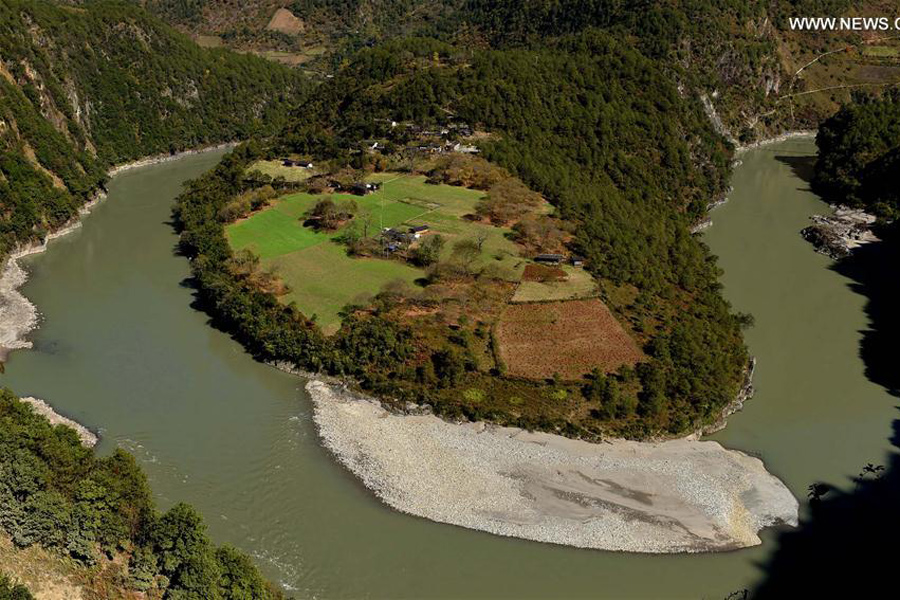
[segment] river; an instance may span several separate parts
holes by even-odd
[[[46,253],[22,260],[32,277],[23,290],[43,314],[41,328],[33,334],[34,349],[14,352],[0,381],[19,394],[42,397],[63,413],[102,433],[101,453],[120,445],[134,452],[146,470],[162,508],[183,499],[203,512],[214,540],[231,543],[252,554],[270,578],[304,597],[332,598],[389,597],[720,598],[759,579],[760,565],[775,547],[775,533],[766,531],[761,547],[723,554],[652,556],[579,550],[493,536],[394,513],[380,504],[320,447],[311,420],[311,407],[300,380],[254,362],[230,337],[208,326],[206,316],[192,309],[187,260],[175,254],[176,238],[168,222],[171,204],[183,181],[214,165],[221,151],[125,172],[111,182],[109,195],[77,232],[53,242]],[[813,480],[843,484],[867,462],[884,462],[895,404],[883,389],[867,380],[858,353],[861,329],[865,329],[864,299],[797,235],[812,213],[826,209],[789,164],[815,151],[811,140],[794,140],[750,151],[735,171],[731,201],[713,212],[714,225],[704,236],[724,267],[725,292],[737,310],[753,313],[757,323],[746,335],[757,361],[757,396],[713,439],[759,456],[802,499]]]

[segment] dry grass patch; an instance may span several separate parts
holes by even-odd
[[[548,278],[544,280],[530,280],[524,276],[512,299],[514,303],[582,299],[594,297],[598,294],[596,282],[588,272],[579,268],[565,267],[561,269],[553,269],[562,273],[562,277]]]
[[[556,374],[567,380],[577,380],[596,367],[605,372],[612,372],[624,365],[632,365],[642,359],[643,354],[604,304],[598,299],[546,303],[512,304],[506,308],[496,328],[496,334],[500,355],[510,375],[536,379],[548,378]]]
[[[14,582],[23,583],[38,600],[79,600],[86,597],[83,588],[77,583],[78,575],[75,568],[64,559],[41,548],[34,546],[24,549],[17,549],[4,532],[0,537],[0,571],[11,577]]]
[[[280,32],[289,35],[296,35],[300,33],[305,29],[305,25],[303,21],[297,17],[290,11],[284,8],[279,8],[273,15],[266,28],[267,30]]]

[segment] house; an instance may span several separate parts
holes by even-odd
[[[534,261],[538,263],[558,265],[566,258],[560,254],[541,254],[534,257]]]
[[[284,159],[282,163],[284,167],[299,167],[307,169],[311,169],[313,167],[313,163],[308,161],[287,159]]]
[[[381,185],[380,183],[357,182],[350,185],[346,190],[353,194],[362,196],[376,191],[380,189]]]
[[[408,245],[410,243],[415,239],[412,234],[404,232],[391,228],[385,228],[382,232],[382,237],[388,244],[388,249],[391,246],[395,246],[399,247],[399,245],[404,244]]]
[[[471,145],[465,145],[461,143],[456,143],[453,147],[454,152],[471,154],[475,154],[479,153],[479,148],[475,146]]]
[[[430,231],[430,227],[427,225],[419,225],[421,226],[410,227],[409,232],[415,239],[419,239],[421,236],[426,234]]]
[[[584,263],[584,258],[580,256],[574,255],[573,254],[570,258],[570,263],[575,267],[583,267]]]

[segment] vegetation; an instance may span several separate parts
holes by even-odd
[[[0,257],[19,244],[35,241],[72,218],[78,210],[105,182],[109,166],[153,154],[162,154],[279,130],[306,85],[297,73],[256,57],[200,48],[144,12],[119,2],[89,2],[76,11],[48,1],[11,0],[0,5],[0,204]]]
[[[33,597],[25,586],[18,584],[13,584],[8,578],[0,573],[0,600],[33,600]]]
[[[53,426],[6,390],[0,392],[0,524],[18,547],[38,545],[68,556],[84,565],[103,570],[120,565],[112,582],[118,587],[144,592],[155,598],[215,599],[282,598],[281,593],[266,584],[247,556],[230,547],[215,547],[208,539],[201,517],[188,505],[178,504],[161,514],[156,510],[145,476],[131,455],[121,450],[101,459],[82,446],[74,430],[64,426]]]
[[[292,124],[270,144],[245,146],[224,161],[215,172],[197,181],[180,199],[176,213],[206,306],[216,320],[262,358],[292,362],[303,368],[355,376],[366,389],[396,400],[429,403],[439,412],[585,435],[607,432],[637,436],[661,432],[680,433],[716,418],[737,392],[748,357],[740,336],[741,318],[731,314],[720,294],[714,259],[688,228],[704,214],[706,204],[725,189],[730,149],[709,123],[697,99],[683,98],[655,61],[595,30],[525,49],[464,50],[430,39],[410,39],[363,50],[299,110]],[[509,235],[532,249],[557,247],[583,255],[602,290],[629,289],[635,293],[604,296],[616,316],[633,331],[647,358],[635,370],[610,375],[633,411],[591,410],[590,378],[560,381],[566,400],[548,399],[542,383],[504,376],[506,367],[490,329],[512,288],[472,260],[470,235],[447,242],[448,262],[430,267],[428,287],[421,291],[386,290],[370,301],[348,307],[336,336],[325,339],[301,306],[284,306],[227,270],[230,251],[221,223],[208,222],[223,203],[257,185],[244,171],[252,162],[281,155],[313,156],[317,163],[373,170],[391,163],[416,166],[413,156],[417,128],[449,128],[465,122],[489,134],[478,142],[486,159],[443,158],[432,162],[430,180],[475,185],[488,192],[479,217],[499,222],[519,218]],[[539,194],[555,205],[554,216],[534,211],[530,201]],[[382,152],[358,152],[359,139],[386,139]],[[479,402],[468,401],[470,388],[482,391]],[[521,183],[504,182],[512,173]]]
[[[885,219],[895,219],[900,216],[900,192],[896,185],[896,177],[900,163],[900,90],[894,89],[879,97],[863,94],[855,94],[853,102],[845,105],[832,117],[821,124],[816,140],[819,151],[813,183],[816,192],[832,201],[863,208]]]

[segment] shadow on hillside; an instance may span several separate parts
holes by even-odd
[[[822,483],[811,486],[822,498],[811,501],[811,514],[796,530],[784,532],[779,536],[777,549],[768,562],[760,566],[766,575],[751,595],[754,599],[773,598],[870,598],[895,597],[891,575],[897,564],[896,558],[900,549],[900,454],[891,453],[884,467],[860,465],[862,473],[849,484],[850,491],[842,492]],[[900,367],[897,350],[900,339],[900,245],[900,236],[894,235],[892,241],[862,247],[846,260],[836,263],[832,269],[851,279],[850,287],[867,298],[866,312],[869,318],[869,327],[864,331],[859,351],[865,363],[867,377],[900,398]],[[900,417],[893,422],[892,445],[900,449]],[[870,457],[877,462],[882,457]]]
[[[816,155],[776,155],[775,159],[791,168],[793,174],[807,184],[811,184],[815,169]]]
[[[897,229],[886,241],[860,247],[848,258],[835,264],[832,269],[851,280],[850,288],[867,298],[866,311],[870,327],[862,332],[860,355],[866,366],[866,374],[869,379],[887,389],[892,396],[900,397],[900,357],[897,352],[900,347],[900,235]]]

